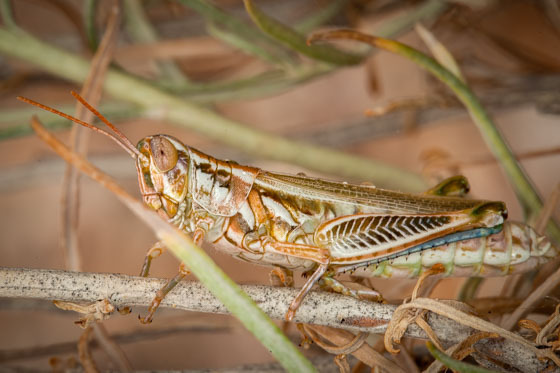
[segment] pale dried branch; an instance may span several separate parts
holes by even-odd
[[[92,335],[93,329],[92,327],[87,327],[81,336],[78,343],[78,352],[79,358],[85,373],[98,373],[99,371],[91,355],[89,344]]]
[[[107,298],[116,307],[149,305],[156,291],[162,287],[166,280],[114,274],[89,273],[52,270],[0,268],[0,297],[15,298],[29,298],[75,302],[91,302]],[[320,291],[310,293],[298,310],[294,321],[299,322],[342,328],[357,332],[383,333],[397,306],[357,300],[351,297]],[[226,308],[199,282],[183,281],[163,301],[161,307],[169,307],[198,312],[227,313]],[[298,292],[298,289],[251,285],[246,285],[241,288],[267,313],[274,319],[283,319],[289,305]],[[458,342],[468,336],[470,330],[443,318],[428,319],[431,324],[437,323],[438,336],[444,341]],[[426,338],[420,328],[413,327],[407,332],[407,336],[418,338]]]
[[[78,271],[82,269],[77,236],[79,211],[79,172],[68,163],[62,185],[61,212],[60,216],[61,222],[60,245],[65,255],[66,267],[71,270]],[[108,25],[98,49],[93,57],[89,71],[81,92],[82,96],[94,106],[97,106],[102,94],[102,88],[115,46],[118,34],[118,26],[120,18],[120,9],[117,2],[113,2],[108,18]],[[85,156],[87,152],[86,134],[90,134],[81,125],[74,124],[71,131],[71,150]],[[76,106],[76,117],[86,122],[91,122],[95,115],[77,101]]]
[[[28,298],[82,302],[92,302],[97,300],[107,298],[117,307],[130,306],[149,306],[155,292],[164,284],[166,280],[113,274],[85,273],[52,270],[0,268],[0,297],[15,298]],[[336,294],[313,290],[306,298],[296,314],[295,321],[310,324],[329,326],[356,332],[360,331],[380,334],[384,333],[397,307],[393,305],[364,301]],[[227,310],[203,285],[197,282],[184,281],[165,298],[161,307],[170,307],[184,310],[226,314]],[[473,345],[477,352],[499,355],[499,360],[512,361],[530,371],[542,370],[547,367],[546,362],[539,361],[533,350],[511,340],[502,340],[497,343],[491,340],[482,340]],[[298,289],[251,285],[244,285],[243,289],[271,318],[283,319],[289,305],[297,293]],[[429,311],[426,317],[428,323],[442,343],[446,345],[457,344],[476,332],[476,330]],[[426,339],[425,333],[415,325],[410,325],[404,335],[408,337]]]

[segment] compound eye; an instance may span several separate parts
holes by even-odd
[[[178,154],[177,150],[171,142],[162,136],[154,136],[150,142],[150,148],[154,163],[158,170],[162,172],[166,172],[172,169],[176,166],[178,159]]]

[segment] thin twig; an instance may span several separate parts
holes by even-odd
[[[11,30],[16,32],[20,32],[21,30],[18,25],[14,18],[14,14],[12,5],[10,0],[0,0],[0,13],[2,17],[2,20],[6,27]]]
[[[60,244],[65,255],[67,268],[76,271],[81,270],[81,263],[77,239],[77,235],[79,211],[79,174],[71,165],[67,166],[62,186],[61,211],[61,227]],[[101,88],[114,50],[117,35],[120,11],[117,4],[113,4],[110,13],[107,28],[100,45],[92,61],[90,69],[82,90],[82,96],[94,106],[98,104],[102,92]],[[86,144],[83,137],[88,133],[82,126],[75,124],[71,132],[71,149],[85,156],[86,150]],[[76,107],[76,117],[87,122],[91,122],[94,115],[77,102]]]
[[[127,344],[145,341],[153,341],[160,338],[170,337],[181,334],[194,333],[224,333],[230,331],[231,327],[230,322],[219,322],[216,320],[206,321],[195,318],[191,321],[189,317],[189,323],[185,325],[165,325],[148,328],[140,328],[131,332],[110,335],[112,339],[119,344]],[[75,342],[63,342],[42,346],[4,350],[0,350],[0,363],[4,363],[19,360],[26,360],[73,353],[77,352],[77,346]],[[91,343],[91,348],[100,348],[98,342],[94,339]],[[48,304],[51,309],[53,304]],[[46,304],[47,302],[41,301]]]
[[[558,268],[552,275],[548,277],[546,281],[542,283],[539,287],[532,291],[530,295],[523,301],[509,317],[505,318],[501,325],[505,330],[511,330],[516,325],[517,321],[532,309],[536,303],[540,301],[554,289],[560,282],[560,268]]]
[[[475,316],[471,315],[456,308],[460,303],[453,306],[446,302],[425,298],[419,298],[398,307],[385,335],[385,345],[388,350],[395,350],[393,343],[399,341],[410,322],[414,322],[417,317],[417,310],[426,310],[443,315],[464,325],[479,331],[495,333],[499,334],[502,338],[521,345],[526,349],[531,350],[534,354],[540,358],[551,359],[560,369],[560,358],[553,353],[550,349],[540,349],[520,336],[507,330]]]
[[[399,373],[405,373],[398,365],[386,358],[366,343],[364,343],[350,353],[352,354],[361,361],[372,368],[377,367],[382,368],[383,371]],[[314,337],[319,336],[337,346],[347,345],[355,340],[356,336],[348,331],[321,326],[316,326],[303,324],[306,332],[310,331],[316,335]],[[322,343],[317,338],[313,338],[316,344]],[[327,347],[327,351],[339,355],[343,352],[328,351]]]
[[[89,344],[92,335],[93,329],[92,327],[87,327],[82,334],[79,340],[78,345],[78,351],[79,359],[81,363],[85,373],[98,373],[99,371],[91,355]]]
[[[124,351],[118,343],[111,337],[106,328],[102,323],[97,323],[92,326],[94,333],[95,340],[99,343],[100,346],[110,359],[113,362],[117,365],[119,370],[123,372],[129,372],[133,371],[132,365],[129,360]],[[90,349],[91,347],[91,341],[90,343]]]
[[[543,234],[545,230],[547,222],[550,220],[552,215],[555,208],[560,205],[559,203],[560,199],[560,183],[558,183],[551,193],[539,215],[535,224],[535,231],[539,234]]]
[[[80,173],[68,163],[63,181],[61,204],[61,225],[60,244],[65,255],[66,267],[71,270],[81,271],[81,258],[78,243],[79,189]],[[117,38],[120,15],[120,10],[118,2],[113,2],[108,18],[107,27],[100,44],[92,60],[90,70],[82,89],[82,95],[94,105],[97,105],[101,97],[103,84],[107,70],[111,61]],[[95,337],[112,361],[118,366],[121,371],[131,371],[132,367],[125,354],[116,343],[112,340],[102,324],[93,324],[91,328],[94,332]],[[71,145],[73,150],[84,155],[87,151],[87,145],[85,140],[86,132],[83,127],[75,124],[71,132]],[[94,116],[79,103],[76,104],[76,117],[87,122],[91,122]],[[93,364],[92,357],[88,354],[85,358]]]
[[[115,59],[124,65],[128,66],[133,65],[135,61],[140,61],[144,63],[147,60],[167,60],[180,59],[182,60],[204,56],[206,58],[228,58],[237,52],[231,48],[208,36],[199,36],[201,37],[178,38],[167,40],[162,40],[137,44],[119,46],[115,52]]]
[[[144,2],[137,0],[125,0],[123,4],[124,6],[125,23],[128,34],[138,43],[156,43],[159,38],[155,29],[150,22],[143,8]],[[172,61],[158,61],[156,63],[159,71],[163,78],[173,81],[178,85],[183,85],[188,84],[188,80],[178,66]]]

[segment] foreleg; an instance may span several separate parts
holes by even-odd
[[[180,266],[179,272],[176,276],[169,280],[162,288],[158,290],[148,309],[148,315],[143,318],[140,315],[138,316],[141,323],[148,324],[152,322],[153,316],[155,312],[163,300],[166,296],[186,275],[190,274],[190,272],[182,262]]]
[[[156,294],[148,309],[148,315],[143,318],[139,316],[140,323],[146,324],[151,323],[155,312],[167,294],[186,276],[191,273],[186,267],[184,263],[181,263],[178,274],[167,282]],[[147,277],[147,275],[152,259],[161,255],[161,251],[159,251],[153,247],[153,248],[149,250],[142,271],[142,276],[145,272]],[[193,239],[196,245],[201,245],[205,231],[201,229],[196,229],[193,235]]]
[[[149,249],[146,255],[145,260],[140,273],[140,277],[148,277],[152,261],[156,258],[160,256],[165,252],[167,248],[165,246],[161,241],[158,241]]]

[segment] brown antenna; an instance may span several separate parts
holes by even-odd
[[[126,151],[134,158],[144,158],[145,156],[137,150],[135,146],[131,143],[129,139],[102,115],[88,103],[77,93],[71,90],[71,94],[89,110],[107,125],[115,134],[103,130],[91,124],[69,115],[55,109],[32,100],[21,96],[16,97],[18,100],[22,101],[58,115],[104,135],[110,138],[114,141]]]

